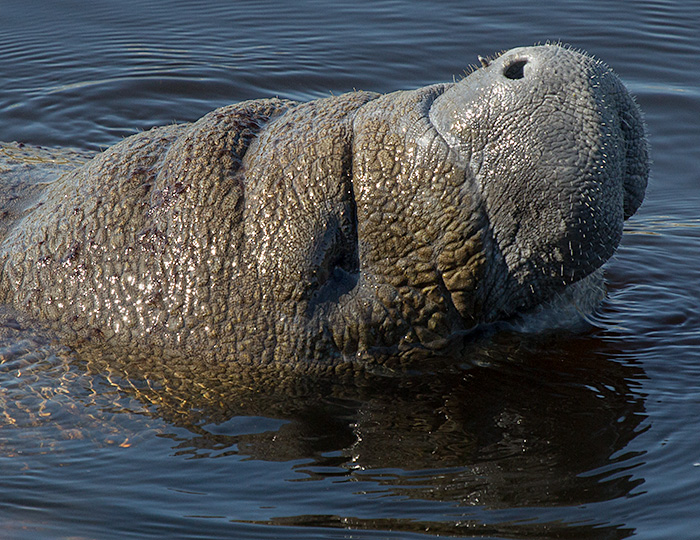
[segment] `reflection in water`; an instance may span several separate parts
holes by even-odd
[[[554,521],[509,522],[507,511],[524,507],[565,508],[628,496],[644,481],[630,471],[641,462],[640,456],[624,449],[640,432],[645,413],[638,385],[645,373],[631,362],[615,360],[616,351],[598,337],[561,334],[526,336],[502,332],[477,345],[465,345],[460,352],[420,361],[431,368],[391,374],[368,374],[352,382],[287,378],[261,392],[254,379],[234,387],[179,380],[177,374],[160,373],[161,379],[148,381],[107,370],[93,358],[87,363],[101,374],[92,377],[72,355],[59,353],[11,317],[3,326],[9,346],[3,349],[2,377],[4,429],[14,427],[28,434],[11,438],[13,444],[27,444],[24,448],[1,447],[4,456],[67,451],[68,442],[91,440],[100,445],[130,445],[148,436],[158,422],[168,422],[160,437],[171,437],[175,454],[202,459],[236,454],[264,461],[297,461],[292,469],[312,481],[357,482],[358,488],[401,501],[448,502],[452,509],[446,521],[414,518],[357,517],[350,508],[346,516],[282,516],[258,523],[416,532],[435,534],[522,537],[558,531],[568,537],[622,538],[632,533],[621,523],[568,523],[560,516]],[[167,425],[183,429],[169,435]]]
[[[379,531],[387,531],[451,537],[478,538],[527,538],[542,539],[546,538],[569,539],[577,539],[616,540],[629,537],[635,533],[632,529],[622,527],[582,525],[559,523],[548,524],[507,522],[490,524],[475,520],[461,519],[455,523],[447,523],[439,521],[404,520],[391,518],[367,519],[350,518],[318,515],[320,516],[303,516],[268,520],[265,524],[281,526],[333,528]],[[263,522],[247,522],[261,524]]]

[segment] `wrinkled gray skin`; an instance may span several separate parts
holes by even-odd
[[[29,316],[52,324],[72,346],[106,347],[151,357],[183,358],[213,366],[285,364],[331,370],[372,352],[397,352],[433,346],[480,323],[512,318],[564,294],[595,271],[612,255],[620,239],[624,220],[635,212],[643,199],[648,173],[647,149],[639,110],[618,78],[599,61],[555,44],[510,50],[459,82],[381,95],[361,91],[302,104],[278,99],[254,100],[218,109],[194,123],[156,128],[129,138],[87,161],[76,154],[6,146],[1,150],[2,199],[0,301]]]

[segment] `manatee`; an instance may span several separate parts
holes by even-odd
[[[647,144],[640,110],[618,77],[602,61],[567,47],[550,44],[512,49],[489,60],[457,82],[386,94],[358,91],[303,103],[277,98],[246,101],[214,110],[194,123],[158,127],[127,138],[97,155],[7,143],[0,148],[0,302],[58,332],[64,342],[78,350],[108,349],[121,354],[226,374],[251,366],[332,372],[373,358],[438,347],[453,338],[493,322],[511,320],[555,302],[574,303],[600,289],[601,267],[613,254],[622,236],[623,224],[642,204],[649,171]]]

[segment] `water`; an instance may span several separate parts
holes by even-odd
[[[547,40],[560,40],[595,54],[616,69],[645,110],[654,163],[647,201],[628,225],[621,249],[608,267],[609,296],[587,332],[523,336],[503,333],[463,350],[464,366],[448,372],[354,385],[308,384],[267,396],[245,388],[226,396],[184,396],[122,379],[119,373],[94,373],[40,333],[5,319],[0,340],[0,537],[9,539],[212,538],[427,538],[440,535],[473,538],[697,538],[700,525],[700,212],[700,71],[695,68],[700,52],[700,5],[667,1],[522,3],[499,1],[470,5],[456,1],[250,2],[120,1],[0,0],[0,140],[97,150],[153,125],[193,120],[212,109],[238,100],[275,95],[305,100],[360,88],[385,92],[456,78],[482,54]]]

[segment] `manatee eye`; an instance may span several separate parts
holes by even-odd
[[[524,67],[528,61],[527,59],[521,59],[515,61],[504,67],[503,74],[506,78],[515,80],[518,79],[522,79],[524,76]]]

